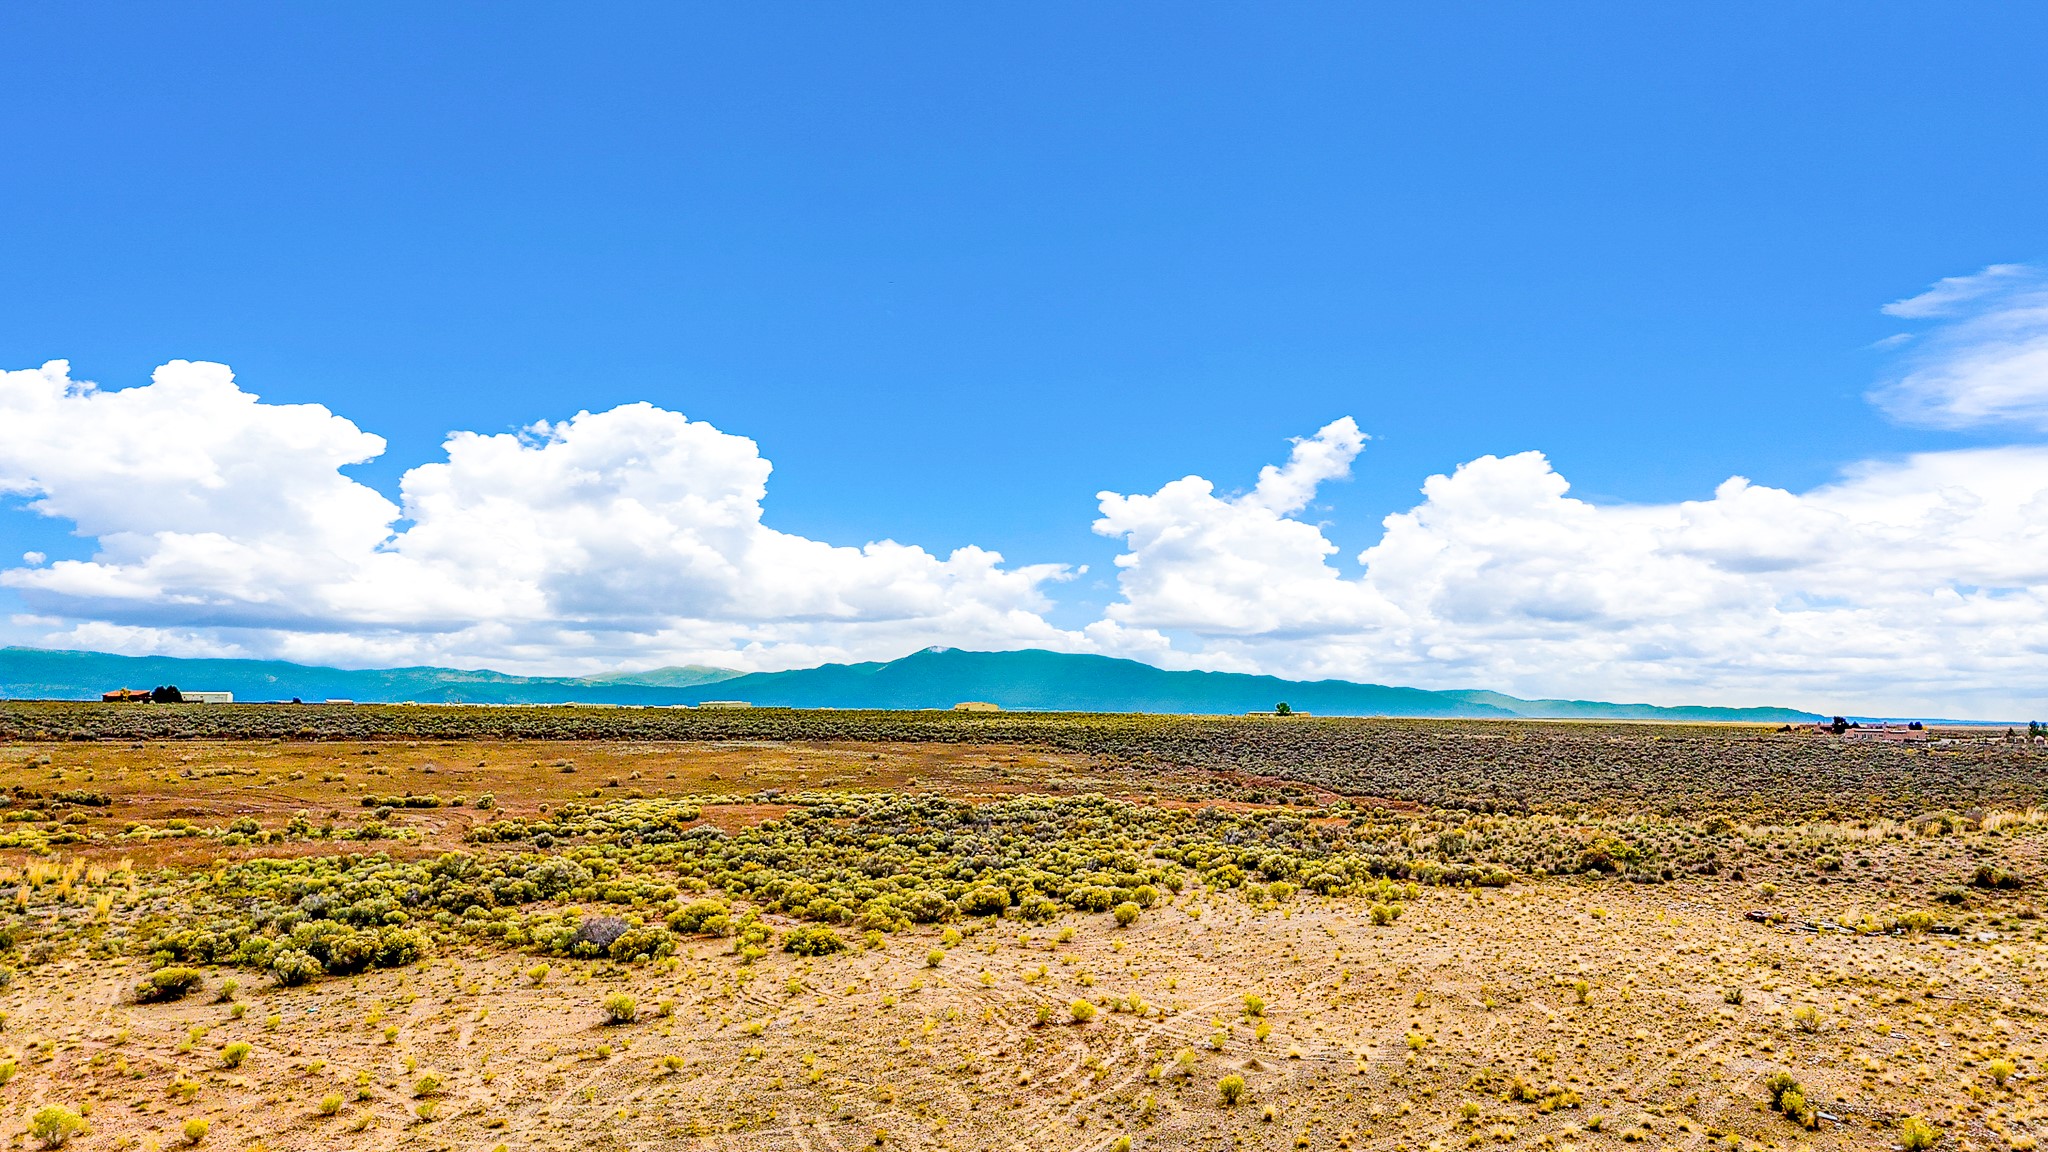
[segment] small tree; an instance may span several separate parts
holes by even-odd
[[[1293,711],[1290,704],[1284,701],[1276,704],[1274,711],[1278,715],[1290,715]]]

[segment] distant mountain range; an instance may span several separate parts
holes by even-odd
[[[674,705],[737,699],[759,706],[810,708],[943,709],[964,701],[983,701],[1014,710],[1232,714],[1271,709],[1283,700],[1297,711],[1326,715],[1411,717],[1629,719],[1787,723],[1813,720],[1814,714],[1786,708],[1673,707],[1572,700],[1526,700],[1484,690],[1439,691],[1328,680],[1306,682],[1239,673],[1168,671],[1130,660],[1036,650],[987,653],[931,648],[894,661],[828,665],[784,672],[749,673],[695,666],[579,678],[531,677],[432,667],[350,671],[272,661],[146,657],[11,647],[0,648],[0,698],[95,700],[106,690],[174,685],[188,691],[228,691],[240,702],[276,700],[445,703]]]

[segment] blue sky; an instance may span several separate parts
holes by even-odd
[[[128,389],[170,359],[223,362],[266,404],[318,403],[389,443],[380,457],[342,471],[396,502],[403,472],[438,460],[451,430],[498,433],[642,400],[753,441],[773,466],[764,519],[780,532],[841,546],[891,538],[941,555],[972,544],[1011,564],[1087,566],[1084,576],[1042,584],[1042,619],[1075,633],[1116,604],[1128,535],[1094,532],[1099,492],[1148,493],[1189,474],[1241,492],[1298,439],[1349,416],[1371,441],[1289,518],[1320,526],[1337,576],[1355,581],[1387,515],[1416,508],[1424,479],[1483,457],[1540,451],[1578,498],[1613,507],[1708,499],[1728,476],[1804,494],[1864,462],[2041,440],[2006,420],[1906,420],[1864,396],[1898,370],[1900,319],[1879,310],[1943,279],[2048,257],[2044,12],[2025,6],[1460,6],[873,5],[842,9],[600,5],[168,6],[78,4],[0,12],[0,135],[17,169],[0,190],[0,370],[69,359],[73,378]],[[101,545],[66,517],[0,513],[0,553],[88,561]],[[1,592],[14,639],[40,643],[81,619],[154,627],[147,611],[59,610],[18,583]],[[1411,665],[1287,664],[1200,640],[1175,646],[1196,663],[1426,679]],[[1479,663],[1446,677],[1514,676],[1509,665]],[[1668,690],[1726,694],[1710,672]]]

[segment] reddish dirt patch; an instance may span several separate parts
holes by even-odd
[[[784,804],[720,804],[705,806],[699,824],[712,826],[728,832],[754,826],[778,819],[798,806]]]

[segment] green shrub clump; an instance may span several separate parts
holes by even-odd
[[[1764,1085],[1771,1097],[1772,1107],[1797,1124],[1810,1128],[1817,1126],[1817,1119],[1807,1102],[1801,1086],[1788,1072],[1778,1071],[1767,1076]]]
[[[194,968],[176,965],[160,968],[153,972],[138,985],[135,991],[137,1001],[143,1003],[177,1001],[203,985],[203,974]]]
[[[2017,873],[2005,868],[1986,863],[1978,865],[1974,871],[1970,882],[1972,886],[1994,890],[2009,890],[2021,888],[2025,883],[2024,878]]]
[[[693,901],[674,912],[666,920],[668,927],[676,932],[696,935],[719,936],[729,935],[732,930],[731,908],[725,901],[704,899]]]
[[[1243,1100],[1247,1091],[1247,1083],[1241,1075],[1233,1073],[1223,1077],[1219,1083],[1219,1092],[1225,1106],[1234,1106]]]
[[[962,914],[973,916],[988,916],[999,915],[1011,905],[1011,894],[1005,889],[987,886],[970,888],[960,896],[957,905]]]
[[[806,926],[792,930],[784,938],[782,946],[784,951],[799,956],[821,956],[846,950],[846,943],[829,928]]]
[[[606,949],[606,954],[612,959],[622,961],[643,961],[665,957],[673,954],[678,946],[675,936],[665,928],[655,927],[629,928],[616,937]]]
[[[60,1105],[47,1105],[37,1110],[31,1117],[29,1131],[46,1148],[59,1148],[84,1127],[83,1119],[74,1111]]]
[[[325,971],[321,963],[307,952],[294,949],[285,949],[277,952],[272,956],[269,967],[275,980],[282,986],[293,987],[304,985]]]

